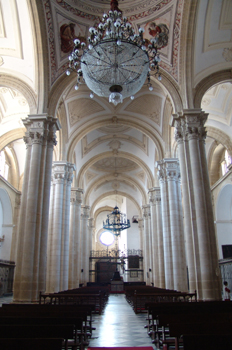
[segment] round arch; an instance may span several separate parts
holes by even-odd
[[[19,129],[14,129],[8,132],[1,136],[0,143],[0,151],[4,149],[7,145],[14,141],[21,139],[25,136],[26,129],[24,128],[17,128]]]
[[[139,130],[151,139],[157,147],[159,160],[160,159],[164,158],[164,154],[165,154],[163,142],[162,138],[158,131],[154,129],[151,132],[151,125],[150,125],[144,121],[142,121],[135,117],[127,116],[124,118],[126,119],[118,118],[117,119],[118,124],[120,124]],[[70,138],[70,142],[69,146],[67,150],[67,161],[72,162],[72,155],[74,154],[74,150],[77,143],[86,135],[90,132],[96,129],[96,123],[98,128],[104,127],[109,125],[113,123],[112,118],[109,121],[109,116],[105,116],[103,120],[101,115],[93,120],[90,121],[80,126]]]
[[[129,153],[125,152],[119,152],[117,157],[120,157],[131,160],[141,167],[145,172],[147,176],[148,180],[148,188],[154,187],[154,178],[151,171],[145,163],[139,158]],[[112,152],[108,151],[93,157],[83,165],[81,169],[79,170],[77,180],[77,187],[82,188],[84,187],[82,185],[83,181],[83,177],[88,168],[90,167],[96,162],[100,160],[105,158],[112,157]]]
[[[104,176],[102,177],[96,182],[88,188],[88,189],[85,193],[85,201],[86,205],[90,205],[89,202],[89,198],[91,194],[91,193],[94,189],[94,187],[99,186],[105,182],[106,181],[116,180],[115,179],[115,177],[111,175],[107,175],[109,176]],[[133,185],[138,189],[142,197],[142,202],[145,206],[147,197],[145,192],[144,190],[137,181],[128,176],[123,176],[123,178],[121,179],[125,180],[125,179]],[[120,176],[116,178],[120,183],[121,176]]]
[[[14,77],[10,75],[6,74],[2,73],[4,74],[1,74],[1,81],[0,85],[3,86],[17,90],[24,96],[28,103],[30,110],[30,114],[36,114],[37,112],[37,100],[35,92],[32,89],[29,85],[22,80]]]
[[[194,108],[201,108],[201,102],[204,95],[210,88],[219,83],[225,82],[232,81],[232,73],[231,69],[227,69],[211,74],[199,82],[197,86],[195,87],[194,92]]]
[[[111,191],[107,192],[98,197],[92,205],[90,211],[90,217],[93,217],[95,213],[95,208],[98,203],[103,199],[109,196],[115,195],[115,191]],[[142,216],[142,210],[141,208],[135,199],[130,195],[124,192],[118,191],[117,190],[117,195],[120,195],[125,197],[131,200],[135,205],[138,211],[140,216]]]
[[[224,146],[225,146],[229,153],[232,158],[232,142],[229,136],[223,132],[223,131],[213,127],[209,126],[206,127],[207,135],[207,136],[212,138],[216,140],[216,141],[220,143]]]

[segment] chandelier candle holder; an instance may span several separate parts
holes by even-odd
[[[119,208],[116,205],[114,209],[109,215],[108,213],[107,218],[105,223],[103,220],[103,228],[112,232],[116,237],[120,236],[121,231],[126,229],[130,228],[130,223],[129,219],[126,219],[126,214],[120,212]]]
[[[151,92],[153,89],[150,78],[152,72],[160,81],[159,63],[161,60],[157,50],[164,46],[161,29],[157,26],[156,34],[150,41],[143,39],[144,29],[139,27],[138,33],[135,33],[127,18],[122,16],[122,12],[118,8],[118,1],[114,0],[111,3],[111,9],[108,13],[103,14],[103,18],[96,28],[92,26],[89,30],[88,45],[78,39],[74,39],[74,47],[72,52],[69,57],[69,68],[65,73],[70,76],[72,70],[77,73],[77,82],[74,89],[78,90],[80,84],[85,82],[91,91],[90,97],[94,98],[94,94],[103,97],[108,97],[110,101],[116,106],[118,103],[122,103],[124,98],[129,97],[133,99],[135,94],[141,89],[147,78],[147,85]]]

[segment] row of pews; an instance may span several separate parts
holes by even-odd
[[[183,296],[178,292],[147,286],[142,288],[133,288],[125,292],[128,301],[136,313],[141,312],[147,312],[147,323],[145,327],[157,349],[167,350],[172,349],[178,350],[182,349],[187,350],[206,350],[231,349],[232,339],[232,303],[223,301],[197,301],[196,293],[192,296]],[[140,296],[141,302],[136,301],[136,294]],[[162,292],[165,294],[162,299]]]
[[[126,299],[133,309],[136,314],[142,312],[146,312],[145,304],[149,302],[178,302],[183,301],[181,302],[197,301],[197,292],[193,293],[181,292],[174,290],[165,289],[156,287],[148,286],[129,286],[125,288],[125,295]]]
[[[9,350],[27,350],[31,349],[36,350],[46,349],[53,350],[84,350],[88,345],[94,329],[92,315],[101,311],[106,303],[107,299],[107,292],[96,290],[88,287],[88,289],[82,288],[70,291],[64,291],[59,295],[66,295],[62,298],[57,297],[53,298],[52,296],[48,297],[41,293],[39,304],[3,304],[0,310],[0,349]],[[78,295],[77,300],[72,295]],[[81,297],[84,293],[86,298]]]
[[[73,289],[62,291],[55,293],[40,293],[39,300],[39,304],[65,305],[95,305],[95,313],[101,314],[108,300],[109,294],[109,287],[105,286],[97,287],[92,286],[90,287],[84,287]]]

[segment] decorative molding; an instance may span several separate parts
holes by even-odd
[[[148,154],[148,140],[149,140],[147,136],[143,134],[143,140],[142,142],[132,136],[124,134],[116,134],[112,135],[107,135],[96,138],[96,139],[88,144],[87,141],[87,136],[84,136],[81,141],[82,149],[82,157],[86,156],[88,153],[101,144],[110,140],[112,141],[109,143],[119,142],[121,145],[121,141],[123,141],[131,143],[140,148],[147,156]],[[110,144],[107,145],[110,146]],[[113,136],[113,141],[112,139]]]

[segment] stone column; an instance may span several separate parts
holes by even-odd
[[[188,172],[191,176],[193,187],[183,186],[183,192],[186,191],[186,197],[188,197],[190,211],[193,212],[193,219],[195,222],[194,228],[197,231],[187,232],[192,235],[188,240],[192,239],[196,278],[197,291],[200,299],[208,300],[221,299],[219,287],[219,278],[217,274],[217,268],[218,264],[216,252],[216,239],[214,229],[212,210],[212,203],[210,197],[210,190],[207,167],[204,146],[204,142],[206,133],[204,125],[208,115],[197,108],[192,110],[184,110],[182,115],[174,115],[172,124],[175,128],[175,134],[177,139],[184,139],[185,156],[189,157],[182,160],[184,166],[187,174]]]
[[[159,280],[158,287],[163,288],[165,288],[165,278],[164,259],[164,255],[163,236],[162,217],[161,210],[161,198],[160,187],[155,190],[156,210],[157,225],[156,227],[157,231],[158,243],[158,250],[159,270]]]
[[[80,274],[82,274],[82,279],[81,281],[85,286],[89,280],[89,257],[90,253],[89,244],[89,234],[88,225],[89,213],[90,207],[88,206],[84,206],[83,204],[82,209],[81,217],[82,221],[81,240],[82,244],[82,251],[81,258],[82,256],[81,269],[84,271]]]
[[[142,262],[143,276],[142,281],[145,281],[145,261],[144,244],[144,219],[142,218],[138,218],[138,226],[140,234],[140,243],[142,248],[143,246],[142,255],[143,259]]]
[[[155,287],[158,287],[159,279],[159,265],[158,246],[157,226],[156,206],[155,195],[154,189],[153,188],[149,190],[149,195],[151,218],[151,227],[152,247],[151,248],[153,261],[152,268],[153,282]]]
[[[143,209],[144,227],[143,247],[143,256],[144,276],[144,280],[146,281],[147,285],[151,285],[151,280],[152,282],[151,276],[151,272],[149,272],[149,269],[152,268],[150,253],[151,244],[150,243],[150,205],[145,205],[141,208]]]
[[[47,235],[48,223],[42,206],[46,206],[48,212],[49,205],[50,187],[48,188],[46,184],[47,179],[51,176],[50,158],[52,157],[53,147],[56,143],[55,136],[56,131],[60,129],[59,121],[55,118],[44,115],[31,115],[23,121],[27,131],[24,140],[27,145],[27,148],[21,206],[20,211],[20,219],[17,244],[17,252],[13,300],[16,302],[30,302],[38,300],[40,290],[45,291],[45,274],[46,256],[44,249],[47,244]]]
[[[170,289],[174,289],[173,269],[172,258],[171,235],[170,222],[170,218],[168,202],[169,200],[168,196],[167,183],[165,168],[164,163],[161,161],[157,163],[158,173],[159,183],[160,181],[161,203],[162,222],[163,232],[163,238],[164,258],[165,280],[165,288]]]
[[[89,255],[90,257],[90,252],[93,248],[93,239],[95,236],[95,229],[94,218],[89,218],[88,222],[89,236]],[[89,273],[89,282],[95,282],[95,274],[96,273],[93,272]],[[91,268],[93,267],[89,263],[89,270],[93,269]]]
[[[53,207],[50,217],[51,224],[49,227],[49,241],[47,254],[49,257],[47,267],[47,275],[46,292],[56,292],[68,289],[69,258],[69,224],[70,204],[71,186],[73,175],[73,171],[76,167],[72,164],[67,162],[58,161],[53,163],[53,171],[52,184],[53,188],[51,200]]]
[[[151,219],[152,241],[153,263],[154,286],[162,288],[165,288],[164,259],[163,244],[162,218],[161,213],[161,204],[160,187],[155,187],[149,190],[151,207]]]
[[[71,191],[70,218],[69,253],[69,289],[77,288],[79,287],[79,283],[81,264],[81,244],[80,240],[81,216],[81,207],[83,190],[78,188],[72,188]]]

